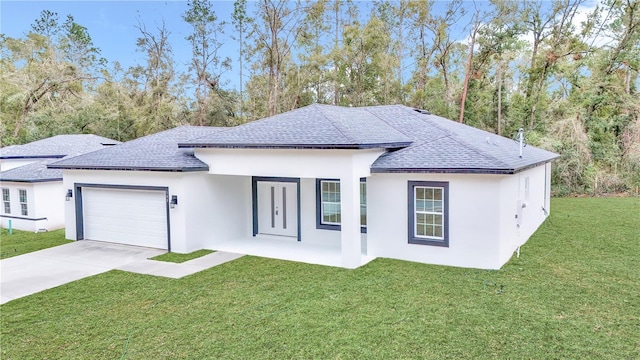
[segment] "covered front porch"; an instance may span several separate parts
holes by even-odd
[[[374,258],[367,255],[366,234],[361,234],[361,179],[370,176],[370,164],[381,154],[381,150],[317,150],[293,149],[196,149],[196,156],[210,165],[209,174],[238,180],[226,182],[237,192],[237,199],[243,198],[242,219],[226,212],[219,215],[228,217],[228,222],[240,223],[244,231],[236,236],[218,237],[214,242],[207,244],[207,248],[264,257],[346,268],[356,268],[367,263]],[[331,179],[339,184],[339,221],[330,230],[317,224],[317,217],[319,212],[317,183],[321,179]]]

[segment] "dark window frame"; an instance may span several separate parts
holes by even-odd
[[[10,189],[8,188],[2,188],[3,211],[4,214],[11,214],[11,200]]]
[[[408,194],[408,243],[411,244],[425,245],[445,247],[449,247],[449,182],[423,181],[409,181],[407,190]],[[415,219],[416,215],[415,202],[415,187],[443,188],[443,239],[433,239],[422,237],[418,237],[415,233]]]
[[[316,228],[326,230],[341,231],[341,225],[337,224],[326,224],[322,222],[322,182],[325,181],[336,182],[340,183],[340,179],[328,178],[317,178],[316,181]],[[366,234],[367,232],[367,228],[366,223],[364,226],[360,225],[360,232]],[[364,183],[366,187],[366,178],[360,178],[360,184],[361,184]],[[358,213],[358,218],[360,218],[360,213]]]
[[[29,212],[28,207],[29,209],[28,202],[28,193],[26,189],[18,189],[18,197],[20,205],[21,211],[21,215],[24,216],[28,216]],[[24,197],[22,196],[24,193]]]

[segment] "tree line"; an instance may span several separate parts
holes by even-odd
[[[348,106],[404,104],[511,138],[524,127],[528,143],[562,154],[552,171],[555,194],[635,191],[640,184],[640,0],[603,0],[590,8],[586,0],[512,1],[493,0],[472,6],[460,0],[441,3],[430,1],[375,1],[369,4],[345,0],[290,1],[266,0],[251,2],[236,0],[230,22],[222,21],[216,11],[216,3],[210,0],[191,0],[182,18],[192,29],[186,38],[193,52],[187,71],[177,71],[169,30],[164,23],[152,28],[140,21],[132,25],[138,34],[136,45],[145,58],[141,63],[125,69],[116,61],[107,61],[93,42],[88,30],[68,15],[63,20],[54,12],[44,10],[23,37],[15,38],[0,35],[1,66],[0,85],[0,133],[3,146],[31,141],[62,133],[92,133],[124,141],[184,124],[219,126],[233,126],[314,103]],[[237,76],[238,87],[232,87],[221,79],[226,71]],[[220,51],[226,42],[236,42],[238,51],[232,54]]]

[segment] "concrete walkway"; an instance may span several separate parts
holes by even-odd
[[[169,263],[150,260],[147,259],[166,252],[161,250],[85,240],[75,242],[6,259],[0,261],[0,304],[87,277],[115,269],[172,278],[179,278],[243,256],[243,255],[223,252],[216,252],[181,264]]]
[[[245,255],[219,251],[182,263],[175,263],[151,260],[147,259],[129,263],[116,269],[141,274],[152,275],[178,279],[210,268],[238,258]]]

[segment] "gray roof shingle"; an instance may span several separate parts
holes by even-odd
[[[14,145],[6,147],[0,149],[0,159],[57,158],[61,158],[70,155],[77,155],[100,149],[107,145],[119,144],[120,142],[115,140],[91,134],[69,134],[67,135],[59,135],[21,145]]]
[[[179,171],[207,171],[209,166],[193,156],[193,149],[181,149],[176,145],[181,141],[204,136],[217,132],[223,129],[214,127],[181,126],[176,128],[143,137],[97,151],[57,161],[48,165],[49,169],[92,169],[115,170]]]
[[[372,172],[413,172],[512,173],[552,160],[559,155],[531,146],[524,147],[523,158],[519,158],[519,146],[517,142],[479,129],[400,105],[375,106],[354,108],[316,104],[222,131],[203,137],[179,143],[181,148],[313,148],[317,149],[332,148],[341,149],[386,148],[391,150],[379,157],[372,165]]]
[[[519,144],[513,140],[401,105],[393,105],[352,108],[315,104],[306,107],[232,128],[216,128],[183,126],[94,152],[62,160],[49,164],[49,169],[102,169],[125,170],[188,171],[208,170],[208,166],[193,155],[193,148],[203,147],[220,148],[279,148],[346,149],[385,148],[389,150],[378,158],[371,167],[373,173],[395,172],[448,173],[480,173],[511,174],[552,160],[559,155],[531,146],[525,146],[522,158],[519,154]]]
[[[519,155],[519,145],[516,141],[463,124],[430,114],[423,114],[411,108],[399,105],[369,107],[369,111],[403,133],[413,138],[414,142],[408,147],[382,155],[372,164],[372,172],[398,172],[497,173],[513,173],[555,159],[557,154],[531,146],[524,147],[522,159]]]
[[[221,131],[210,135],[182,142],[178,145],[183,148],[205,147],[210,148],[306,148],[319,149],[332,148],[336,149],[363,148],[395,148],[407,146],[411,143],[411,139],[379,119],[372,117],[366,108],[351,108],[314,104],[308,106]]]
[[[46,159],[8,170],[0,172],[0,181],[5,182],[25,182],[32,183],[37,182],[62,181],[62,170],[56,169],[48,169],[47,164],[57,160],[55,159]]]

